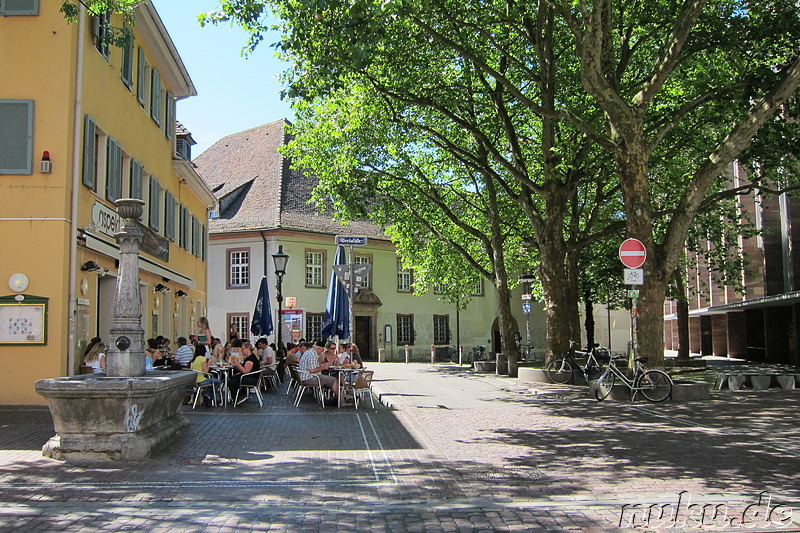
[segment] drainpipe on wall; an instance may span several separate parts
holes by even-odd
[[[72,192],[70,219],[71,219],[70,230],[69,291],[68,357],[68,366],[66,375],[72,375],[75,367],[75,347],[77,303],[76,289],[77,285],[77,244],[78,222],[78,198],[81,181],[82,131],[82,102],[83,58],[86,9],[81,2],[79,6],[75,91],[73,138]]]
[[[260,235],[263,241],[264,246],[263,249],[263,275],[267,277],[268,261],[268,255],[267,240],[265,236],[263,231],[261,230]]]

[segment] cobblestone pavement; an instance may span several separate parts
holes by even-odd
[[[554,531],[670,530],[675,531],[797,531],[800,523],[800,429],[797,424],[800,391],[715,391],[710,401],[679,404],[599,403],[589,398],[586,388],[540,384],[533,386],[509,378],[472,373],[467,367],[373,362],[376,409],[320,408],[308,398],[296,410],[284,390],[267,392],[263,409],[254,401],[235,409],[183,407],[191,426],[149,461],[135,464],[62,463],[41,457],[41,447],[54,432],[48,410],[40,407],[3,407],[0,413],[0,531]]]

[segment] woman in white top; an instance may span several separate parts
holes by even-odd
[[[94,345],[84,358],[84,365],[91,367],[93,369],[93,373],[101,373],[106,370],[105,353],[105,345],[101,342]]]

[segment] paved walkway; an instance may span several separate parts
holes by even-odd
[[[191,427],[155,457],[140,464],[65,464],[41,457],[41,446],[54,433],[47,409],[0,407],[0,531],[538,531],[611,531],[618,529],[725,530],[796,531],[800,520],[800,430],[797,425],[800,391],[720,391],[708,402],[685,404],[599,403],[589,399],[585,388],[549,385],[528,386],[510,378],[476,374],[463,367],[440,365],[371,364],[377,375],[373,387],[383,402],[373,409],[320,408],[309,398],[296,410],[283,391],[269,393],[263,410],[255,401],[236,409],[184,408]]]

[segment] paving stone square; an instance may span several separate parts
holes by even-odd
[[[584,387],[532,384],[505,377],[475,373],[467,367],[373,362],[376,408],[322,408],[309,396],[296,409],[285,389],[267,392],[263,409],[254,399],[236,408],[182,407],[190,425],[179,437],[146,461],[134,464],[58,462],[41,456],[41,447],[54,433],[48,409],[40,407],[0,407],[0,531],[599,531],[632,530],[741,531],[797,530],[800,519],[798,391],[715,391],[709,401],[670,404],[595,402]],[[718,511],[699,522],[691,510]]]

